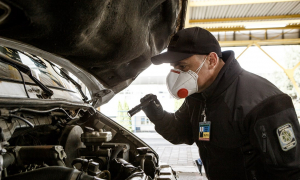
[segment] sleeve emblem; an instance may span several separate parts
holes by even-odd
[[[279,142],[281,147],[283,151],[287,151],[295,147],[297,143],[293,130],[292,125],[290,123],[284,124],[286,125],[281,126],[276,130]]]

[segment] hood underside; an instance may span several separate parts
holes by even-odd
[[[48,52],[68,60],[80,68],[91,74],[107,88],[112,90],[116,93],[127,87],[138,75],[151,64],[150,58],[159,53],[166,47],[171,37],[179,30],[183,28],[184,19],[187,0],[143,0],[139,1],[121,0],[91,0],[87,1],[65,0],[0,0],[0,37],[6,38],[27,44]]]

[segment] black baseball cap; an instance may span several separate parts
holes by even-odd
[[[156,65],[164,63],[174,63],[179,61],[190,57],[196,54],[202,55],[206,55],[214,51],[219,57],[222,57],[221,47],[215,37],[208,31],[202,28],[198,27],[194,27],[192,28],[188,28],[178,31],[172,38],[167,49],[167,52],[154,56],[151,59],[152,63]]]

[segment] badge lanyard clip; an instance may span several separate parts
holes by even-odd
[[[205,107],[201,115],[203,115],[204,116],[203,121],[205,124],[206,122],[206,118]]]

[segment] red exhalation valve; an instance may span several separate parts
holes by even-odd
[[[182,98],[186,98],[188,95],[188,90],[183,88],[183,89],[178,90],[177,94],[178,96],[178,97]]]

